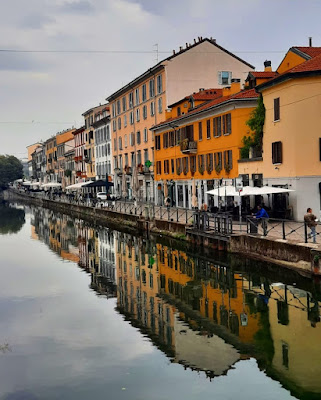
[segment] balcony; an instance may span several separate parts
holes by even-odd
[[[146,174],[150,173],[150,172],[149,168],[142,164],[138,164],[137,169],[138,173],[141,174]]]
[[[130,175],[132,174],[132,168],[131,167],[126,165],[124,169],[125,174]]]
[[[81,161],[82,161],[82,157],[83,159],[82,155],[78,156],[75,156],[74,159],[76,162]]]
[[[187,138],[183,140],[180,145],[180,149],[183,154],[193,154],[197,153],[197,143],[196,141],[192,141]]]

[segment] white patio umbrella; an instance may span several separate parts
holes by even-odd
[[[122,195],[123,197],[127,197],[127,186],[126,177],[124,173],[123,172],[122,179]]]
[[[67,190],[79,190],[84,186],[88,185],[88,184],[93,182],[90,181],[86,181],[88,182],[79,182],[75,184],[70,185],[65,188]]]
[[[263,195],[272,194],[287,193],[294,192],[294,190],[277,187],[265,186],[264,186],[260,188],[256,188],[258,193],[257,194]],[[254,194],[256,194],[255,192]]]
[[[63,186],[60,183],[56,182],[48,182],[50,183],[43,184],[42,187],[45,188],[57,188]]]

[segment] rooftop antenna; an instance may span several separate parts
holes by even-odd
[[[155,48],[154,52],[156,53],[156,58],[155,60],[157,64],[159,60],[159,54],[158,43],[157,43],[152,47],[156,47]]]

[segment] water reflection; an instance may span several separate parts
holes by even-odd
[[[92,277],[90,286],[98,295],[117,298],[117,310],[145,335],[175,363],[181,364],[186,368],[202,372],[210,379],[227,373],[237,361],[255,357],[260,368],[287,388],[299,398],[318,398],[321,394],[320,315],[320,283],[296,278],[296,285],[290,273],[282,279],[269,271],[263,272],[259,265],[251,265],[242,260],[231,258],[215,261],[214,256],[206,257],[181,249],[177,249],[167,243],[154,241],[111,230],[105,227],[94,228],[84,221],[55,213],[48,210],[35,208],[32,212],[32,238],[41,240],[64,259],[76,263]]]
[[[5,234],[9,234],[18,233],[24,225],[25,221],[25,212],[22,208],[17,208],[14,206],[10,206],[5,202],[0,202],[0,234],[4,235]]]

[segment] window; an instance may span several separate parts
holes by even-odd
[[[114,151],[117,151],[117,141],[115,137],[114,142]]]
[[[180,116],[181,114],[181,108],[179,107],[177,107],[177,116]]]
[[[142,87],[142,100],[143,102],[146,101],[147,97],[146,90],[146,84],[143,84]]]
[[[231,83],[232,76],[232,72],[226,71],[222,71],[218,73],[218,83],[221,85],[230,85]]]
[[[125,153],[124,158],[125,165],[129,166],[127,165],[129,165],[128,154],[129,153]]]
[[[121,119],[119,116],[118,121],[118,129],[121,129]]]
[[[198,158],[198,162],[199,172],[202,173],[203,173],[205,169],[205,165],[204,161],[205,155],[199,155]]]
[[[132,110],[130,113],[130,124],[133,125],[134,123],[134,114]]]
[[[156,164],[156,172],[157,174],[161,174],[161,161],[157,161]]]
[[[116,129],[116,120],[113,120],[113,130],[115,133]]]
[[[139,103],[139,88],[136,88],[135,91],[135,104],[138,105]]]
[[[212,121],[208,120],[206,121],[207,131],[207,139],[210,139],[211,137],[211,126],[210,122]]]
[[[162,75],[158,75],[157,78],[157,94],[158,94],[162,93],[163,89],[162,88]]]
[[[153,98],[155,95],[155,86],[154,79],[151,79],[149,82],[149,92],[150,98]]]
[[[164,172],[165,174],[169,174],[169,160],[164,160]]]
[[[150,115],[153,116],[155,115],[155,103],[152,101],[150,104]]]
[[[163,109],[162,108],[162,98],[159,98],[158,101],[158,112],[161,113],[162,113]]]
[[[116,115],[116,103],[113,103],[112,106],[112,116],[115,117]],[[85,127],[88,128],[88,119],[86,119],[85,122]]]
[[[216,137],[220,137],[221,135],[221,116],[218,117],[214,118],[213,119],[213,136]]]
[[[124,113],[127,109],[127,104],[125,95],[122,99],[122,105],[123,111]]]
[[[176,145],[180,145],[181,136],[181,132],[179,128],[178,130],[175,131],[176,141]]]
[[[124,145],[126,149],[128,145],[127,133],[124,137]]]
[[[129,108],[132,108],[133,106],[133,92],[129,93]]]
[[[210,174],[213,170],[213,153],[210,153],[206,155],[206,168],[208,173]]]
[[[127,116],[125,113],[124,118],[124,127],[127,127]]]
[[[202,122],[199,122],[198,126],[199,130],[199,141],[203,140],[202,139]]]
[[[156,135],[158,136],[155,136],[155,150],[160,150],[161,148],[160,139],[160,135]]]
[[[280,119],[280,98],[275,98],[274,101],[274,121],[279,121]]]
[[[145,163],[148,159],[149,161],[148,154],[148,149],[144,149],[144,161]]]
[[[108,124],[107,127],[107,140],[110,140],[110,128]]]
[[[147,107],[145,104],[143,107],[143,118],[146,119],[147,119]]]
[[[182,167],[181,158],[177,158],[176,161],[176,171],[177,175],[180,175],[182,171]]]
[[[231,115],[230,113],[222,116],[223,124],[223,133],[224,135],[228,135],[231,134]]]
[[[189,169],[188,157],[184,157],[182,158],[183,166],[183,171],[185,175],[188,173]]]
[[[121,105],[120,100],[117,100],[117,114],[120,114],[121,112]]]
[[[171,159],[171,173],[174,174],[175,172],[174,163],[174,159]]]
[[[144,142],[148,142],[148,132],[147,128],[144,128]]]
[[[141,150],[138,150],[137,153],[137,165],[141,165],[141,160],[142,162],[141,157]]]
[[[131,133],[130,136],[130,145],[133,146],[135,145],[135,137],[134,133]]]
[[[190,159],[190,166],[191,172],[193,175],[196,171],[196,156],[194,155],[195,156],[191,156]]]
[[[172,147],[175,145],[175,133],[174,131],[170,131],[169,134],[169,146]]]
[[[137,142],[137,145],[141,144],[141,136],[140,131],[137,131],[136,135],[137,139],[136,144]]]
[[[226,171],[231,170],[233,165],[232,160],[232,150],[226,150],[228,151],[224,151],[224,167]]]
[[[168,132],[167,132],[163,134],[163,147],[164,149],[169,147],[168,144]]]
[[[122,150],[122,139],[123,138],[119,137],[119,150]]]
[[[140,120],[140,109],[136,109],[136,121],[139,122]]]
[[[216,152],[215,154],[214,152],[214,156],[215,168],[217,170],[221,170],[222,168],[222,153],[220,152]]]
[[[272,145],[272,162],[273,164],[277,164],[282,163],[282,142],[280,141],[278,142],[273,142]]]

